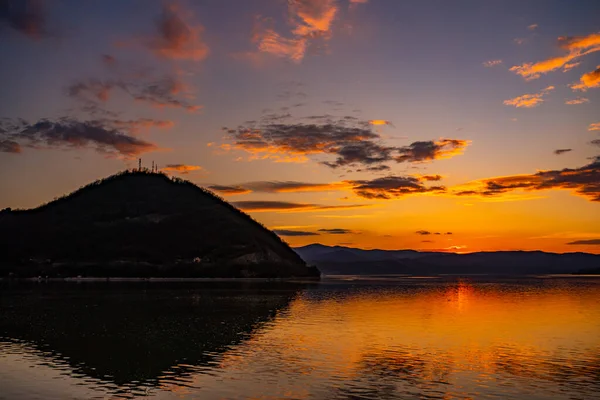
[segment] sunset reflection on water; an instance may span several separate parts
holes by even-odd
[[[447,278],[449,279],[360,281],[329,280],[297,292],[288,305],[247,331],[238,332],[240,340],[206,353],[208,362],[181,361],[156,378],[156,382],[144,389],[144,396],[158,398],[250,398],[263,399],[294,398],[339,399],[356,398],[523,399],[600,399],[600,280],[565,279],[493,280]],[[19,365],[36,364],[35,372],[28,371],[30,379],[45,371],[29,352],[27,345],[0,358],[0,376],[11,377],[7,360]],[[73,372],[67,371],[54,385],[68,393],[71,388],[100,385],[80,382]],[[123,397],[140,397],[140,383],[113,385]],[[10,387],[16,390],[16,383],[24,376],[14,376]],[[203,312],[201,301],[194,312]],[[190,348],[198,344],[190,340]],[[243,299],[243,292],[234,295]]]

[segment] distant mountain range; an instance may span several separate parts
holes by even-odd
[[[313,244],[293,249],[308,263],[317,266],[324,275],[347,274],[351,275],[384,274],[435,275],[440,274],[487,274],[510,275],[533,274],[585,273],[600,273],[600,255],[579,252],[561,254],[538,251],[515,251],[481,252],[463,254],[436,252],[421,252],[413,250],[369,250],[340,246],[327,246],[319,244]]]

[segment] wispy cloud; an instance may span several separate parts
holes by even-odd
[[[593,123],[588,126],[588,131],[599,131],[600,129],[600,122],[596,122],[598,123]]]
[[[157,108],[162,108],[166,107],[183,109],[190,112],[194,112],[200,110],[202,106],[195,104],[191,101],[194,97],[186,84],[176,76],[166,76],[160,79],[116,80],[105,80],[91,79],[84,81],[79,81],[72,84],[67,88],[67,95],[82,102],[83,104],[94,107],[98,107],[96,103],[104,103],[108,102],[115,91],[119,90],[138,102],[145,103]]]
[[[156,21],[157,32],[156,36],[148,40],[146,44],[157,56],[165,58],[191,60],[197,61],[205,59],[209,52],[209,48],[203,40],[202,36],[204,29],[200,24],[192,21],[192,16],[190,12],[183,9],[178,3],[173,2],[169,3],[164,3],[162,12]]]
[[[291,181],[262,181],[245,183],[237,185],[213,185],[208,188],[226,194],[244,194],[253,192],[278,193],[319,192],[340,191],[351,191],[357,196],[369,199],[388,199],[410,195],[428,193],[437,194],[444,193],[446,189],[442,186],[426,186],[424,182],[441,180],[441,175],[427,175],[425,176],[390,176],[367,180],[351,180],[329,183],[314,183]]]
[[[569,37],[560,37],[558,40],[561,47],[567,51],[567,54],[534,63],[525,63],[521,65],[517,65],[510,68],[511,71],[523,77],[528,80],[539,78],[543,74],[563,68],[568,70],[577,65],[573,61],[588,54],[595,52],[600,51],[600,33],[594,33],[587,36]]]
[[[350,234],[356,234],[360,233],[360,231],[350,230],[351,229],[337,228],[330,228],[328,229],[325,228],[317,230],[325,234],[343,235]]]
[[[528,26],[528,29],[532,31],[536,30],[539,26],[538,24],[532,24]]]
[[[568,245],[600,245],[600,239],[591,239],[587,240],[578,240],[566,243]]]
[[[344,210],[369,207],[371,205],[365,204],[333,205],[328,205],[305,203],[299,203],[280,201],[240,201],[232,203],[235,206],[245,211],[256,212],[302,212],[321,211]]]
[[[211,185],[207,187],[211,190],[221,193],[225,195],[238,195],[247,194],[252,192],[252,190],[239,186],[216,185]]]
[[[529,94],[525,94],[502,102],[506,105],[510,105],[519,108],[531,108],[535,107],[544,102],[544,96],[548,94],[548,93],[556,88],[553,86],[548,86],[539,93]]]
[[[168,164],[160,170],[167,172],[172,172],[182,174],[188,174],[188,173],[202,170],[202,167],[197,165],[177,164]]]
[[[259,51],[288,59],[294,62],[300,62],[311,48],[317,47],[332,37],[332,25],[339,11],[337,0],[289,0],[288,4],[290,31],[290,36],[286,37],[278,33],[272,26],[272,21],[265,19],[260,19],[253,35],[253,40],[257,45]]]
[[[501,59],[497,59],[495,60],[489,60],[482,63],[484,66],[489,68],[492,67],[502,64],[503,61]]]
[[[570,105],[576,105],[580,104],[589,103],[589,99],[587,98],[582,97],[578,97],[574,99],[569,99],[565,101],[565,104]]]
[[[569,148],[570,149],[558,149],[554,150],[553,154],[554,153],[556,155],[560,155],[565,153],[570,152],[573,150]]]
[[[288,236],[292,237],[303,236],[315,236],[319,235],[318,233],[309,231],[299,231],[293,230],[277,229],[273,231],[278,235],[281,236]]]
[[[593,202],[600,202],[600,155],[590,163],[579,168],[567,168],[560,170],[546,170],[531,174],[505,176],[480,180],[472,183],[461,189],[455,188],[453,194],[459,196],[502,197],[507,194],[516,190],[535,191],[557,189],[570,190],[576,195],[584,197]]]

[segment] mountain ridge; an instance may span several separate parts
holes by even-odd
[[[520,250],[514,251],[490,251],[466,253],[432,252],[403,249],[396,250],[364,249],[341,246],[328,246],[315,243],[293,249],[306,261],[316,265],[325,275],[338,274],[386,274],[390,273],[407,274],[424,274],[485,273],[514,275],[519,274],[600,272],[600,255],[582,252],[554,253],[537,250],[531,251]],[[337,259],[339,253],[357,255],[354,259],[348,257]]]

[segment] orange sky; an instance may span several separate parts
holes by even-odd
[[[369,248],[457,251],[508,250],[582,251],[600,253],[600,68],[600,26],[595,18],[600,7],[549,2],[544,8],[515,1],[475,7],[444,4],[434,9],[424,3],[333,0],[311,0],[238,2],[148,1],[142,9],[134,2],[113,2],[110,6],[72,1],[40,2],[10,0],[8,12],[0,17],[0,52],[11,55],[0,67],[5,82],[0,98],[0,207],[32,208],[99,178],[136,165],[139,157],[148,168],[154,160],[163,172],[209,187],[297,246],[315,242]]]

